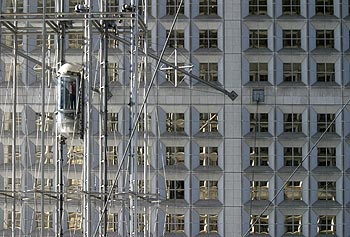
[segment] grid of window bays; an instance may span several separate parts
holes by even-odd
[[[315,0],[313,5],[309,5],[308,11],[302,9],[305,5],[307,1],[299,0],[285,0],[276,1],[260,0],[249,0],[243,8],[246,9],[243,19],[242,33],[243,43],[243,51],[247,56],[247,63],[243,65],[243,84],[247,85],[250,82],[267,82],[278,85],[284,82],[294,82],[306,85],[320,85],[319,82],[331,85],[348,85],[349,81],[347,78],[342,78],[341,73],[337,73],[337,68],[342,68],[346,72],[350,72],[350,62],[346,56],[341,61],[339,58],[341,52],[348,52],[348,47],[350,27],[342,28],[339,23],[344,19],[347,23],[350,12],[349,3],[350,2],[329,0]],[[278,52],[279,54],[272,60],[265,56],[270,52]],[[254,57],[250,57],[256,54],[259,55],[266,55],[258,60]],[[331,15],[334,18],[328,18],[326,23],[323,18]],[[277,21],[265,17],[265,16],[276,17]],[[309,57],[305,57],[307,53],[311,53]],[[262,21],[255,21],[259,17]],[[327,57],[332,54],[335,57]],[[293,20],[289,17],[293,15]]]

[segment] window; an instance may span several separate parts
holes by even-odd
[[[204,133],[205,132],[218,132],[218,114],[216,113],[200,113],[199,117],[200,121],[199,120],[200,131]]]
[[[302,147],[284,147],[284,165],[287,166],[297,166],[301,163],[302,159]]]
[[[185,122],[184,117],[184,113],[167,113],[166,126],[166,127],[167,132],[184,132],[184,124]]]
[[[300,215],[288,215],[290,216],[285,216],[285,220],[284,224],[285,228],[285,234],[296,234],[300,235],[302,232],[302,216]]]
[[[218,64],[216,63],[200,63],[200,77],[202,80],[209,81],[218,81]]]
[[[146,216],[146,219],[147,217],[145,213],[138,213],[137,220],[137,226],[138,224],[137,230],[139,233],[144,232],[145,232],[145,226],[146,228],[145,222],[146,224],[145,219],[145,215]],[[147,218],[146,220],[147,222]]]
[[[299,30],[283,30],[283,47],[286,48],[301,48],[301,31]]]
[[[45,127],[44,131],[47,132],[53,132],[53,125],[54,127],[53,118],[53,113],[45,113]],[[41,115],[40,113],[36,113],[36,122],[37,130],[40,131],[41,131],[42,127]]]
[[[199,33],[199,47],[202,48],[217,48],[218,46],[218,34],[217,30],[200,30]]]
[[[81,191],[82,189],[82,180],[80,179],[68,179],[67,182],[67,191],[70,192],[74,192]]]
[[[269,226],[268,222],[269,218],[267,215],[260,215],[262,216],[256,215],[251,215],[250,218],[250,234],[268,234],[269,232]]]
[[[118,113],[108,113],[107,116],[107,131],[110,132],[117,132],[118,130]]]
[[[317,78],[317,82],[334,82],[335,80],[335,67],[333,63],[317,63],[317,75],[316,73]]]
[[[145,125],[144,113],[141,113],[138,124],[137,123],[138,128],[138,132],[145,132]],[[151,115],[149,114],[147,114],[147,129],[146,131],[151,131]]]
[[[293,132],[295,133],[302,132],[302,114],[288,113],[289,114],[284,114],[284,132]]]
[[[168,180],[166,181],[167,193],[167,199],[184,199],[185,189],[185,185],[184,181],[176,180]]]
[[[319,48],[334,48],[334,31],[332,30],[316,30],[316,47]]]
[[[3,127],[2,127],[4,132],[8,132],[12,131],[12,119],[13,113],[11,112],[4,112],[3,115]],[[22,129],[22,114],[21,112],[17,112],[16,115],[16,129],[17,131],[21,131]]]
[[[46,3],[46,7],[45,9],[46,13],[54,13],[55,11],[55,0],[47,0]],[[38,4],[37,11],[38,13],[42,13],[43,11],[43,1],[45,0],[38,0]]]
[[[324,148],[317,148],[318,160],[318,166],[323,166],[328,167],[332,166],[335,167],[336,165],[336,148],[334,147],[326,147]]]
[[[199,0],[199,15],[217,15],[217,0]]]
[[[200,181],[200,199],[203,200],[214,199],[218,199],[218,181],[215,181],[204,180]]]
[[[108,213],[107,230],[109,232],[116,232],[118,229],[118,214],[114,213]]]
[[[54,48],[54,40],[55,38],[53,34],[48,34],[46,35],[47,39],[46,37],[45,42],[47,48],[52,48],[50,49]],[[40,48],[43,46],[43,40],[42,35],[37,35],[37,47]]]
[[[116,146],[107,146],[107,156],[108,164],[109,166],[118,165],[118,147]]]
[[[315,0],[315,9],[316,15],[333,15],[334,11],[333,0]]]
[[[109,82],[115,82],[119,80],[119,67],[118,63],[108,63],[108,76]]]
[[[250,181],[250,196],[251,200],[268,200],[269,198],[269,190],[268,192],[269,182],[267,181]]]
[[[82,229],[82,214],[77,212],[69,212],[68,215],[68,229],[71,230],[78,230]]]
[[[166,15],[175,15],[178,9],[179,5],[181,1],[179,0],[167,0],[166,7]],[[184,3],[182,3],[179,13],[183,15],[184,13]]]
[[[282,9],[283,15],[300,15],[300,0],[282,0]]]
[[[12,190],[12,178],[4,178],[4,186],[5,190]],[[15,190],[17,191],[21,190],[21,178],[15,178]]]
[[[53,146],[51,145],[46,145],[44,148],[44,155],[45,161],[44,159],[44,164],[52,164],[54,163],[53,150]],[[41,159],[41,145],[37,145],[35,148],[36,162],[39,163],[40,163]]]
[[[78,165],[82,165],[83,163],[83,150],[83,146],[72,146],[68,148],[68,162],[69,164]]]
[[[257,29],[255,30],[250,30],[249,35],[249,48],[267,48],[268,46],[268,31],[266,30]]]
[[[302,181],[288,181],[284,188],[284,199],[287,200],[302,200]]]
[[[283,81],[288,82],[300,82],[301,80],[301,64],[299,63],[284,63],[283,66]]]
[[[53,179],[47,178],[45,178],[44,181],[44,190],[52,190],[53,186]],[[41,185],[41,178],[35,178],[35,182],[34,187],[35,189],[40,190],[42,186]]]
[[[12,0],[7,0],[6,3],[6,13],[14,13],[15,11],[14,6],[15,8],[14,4],[14,1]],[[16,1],[17,7],[17,11],[15,12],[19,13],[23,13],[24,8],[23,7],[23,0],[18,0]]]
[[[251,113],[250,116],[250,132],[268,132],[268,113],[261,113],[255,114],[257,113]]]
[[[252,82],[257,82],[268,81],[268,64],[266,63],[250,63],[249,66],[249,81]]]
[[[145,3],[146,1],[142,0],[137,0],[139,1],[138,5],[139,7],[138,11],[140,15],[144,15],[145,7]],[[148,15],[152,15],[152,0],[147,0],[147,5],[147,9]]]
[[[170,233],[184,233],[185,229],[185,215],[183,214],[166,214],[165,232]]]
[[[71,33],[69,34],[68,35],[68,47],[70,48],[81,49],[83,47],[84,43],[84,37],[82,33]]]
[[[267,15],[267,0],[249,0],[249,14],[252,15]]]
[[[185,35],[184,30],[172,30],[172,32],[170,34],[167,47],[170,48],[185,48]],[[167,37],[168,36],[170,31],[168,29],[166,32]]]
[[[174,71],[176,70],[173,68],[167,67],[166,70],[166,80],[170,82],[174,85],[177,85],[181,83],[185,76],[186,75],[182,72],[178,70]],[[184,69],[185,63],[178,63],[177,66]],[[177,79],[176,76],[176,72],[177,74]]]
[[[145,154],[147,151],[147,165],[149,164],[149,160],[148,159],[151,155],[150,156],[151,152],[151,147],[149,146],[146,152],[146,147],[142,146],[138,146],[137,152],[138,156],[138,165],[144,165],[145,158]]]
[[[200,165],[203,166],[218,166],[218,147],[200,147]]]
[[[108,0],[107,3],[107,11],[112,12],[118,12],[119,10],[119,0]]]
[[[326,131],[327,127],[328,129],[327,132],[332,133],[336,132],[335,131],[335,124],[334,122],[331,126],[332,121],[335,119],[335,114],[330,114],[327,113],[323,114],[317,114],[317,131],[322,133]],[[329,129],[328,126],[329,126],[330,126]]]
[[[4,222],[4,229],[12,229],[12,211],[8,211],[4,213],[8,214],[3,218],[5,219]],[[15,214],[15,227],[19,229],[20,227],[21,212],[20,211],[16,211]]]
[[[44,212],[44,214],[42,218],[42,212],[36,212],[36,227],[39,229],[41,229],[41,219],[43,218],[44,220],[44,229],[48,229],[53,228],[53,216],[51,212]]]
[[[184,147],[166,147],[166,165],[184,165],[185,156]]]
[[[218,215],[214,214],[201,214],[200,217],[200,233],[217,233],[218,231]]]
[[[12,163],[12,145],[4,145],[4,164],[8,164]],[[16,162],[19,162],[21,159],[20,147],[18,144],[16,147],[16,153],[15,158]]]
[[[317,232],[320,234],[326,234],[335,235],[336,233],[336,216],[331,216],[321,215],[323,216],[319,216],[317,222]]]
[[[119,40],[118,40],[114,38],[108,38],[108,48],[118,48],[119,44]]]
[[[331,216],[321,215],[323,216],[319,216],[317,222],[317,232],[320,234],[332,235],[336,235],[336,216]]]
[[[250,150],[250,165],[253,166],[268,166],[269,164],[269,158],[268,151],[268,147],[251,147]]]
[[[336,182],[329,182],[321,181],[323,182],[318,182],[318,200],[325,200],[336,201]]]

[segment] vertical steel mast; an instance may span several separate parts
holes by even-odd
[[[131,0],[130,6],[131,10],[131,32],[130,36],[131,40],[130,49],[130,123],[132,126],[136,124],[138,115],[138,49],[138,39],[139,35],[138,28],[138,1]],[[129,225],[130,236],[137,236],[137,219],[138,215],[137,204],[137,195],[134,195],[138,192],[137,181],[137,162],[138,156],[137,152],[138,142],[138,134],[136,129],[134,134],[131,134],[132,128],[130,130],[131,139],[130,150],[130,160],[129,175],[130,185],[129,189],[130,195],[129,194],[130,216],[130,227]]]
[[[100,116],[99,120],[100,140],[99,157],[100,165],[99,174],[100,186],[101,200],[100,213],[101,225],[98,227],[100,232],[99,232],[101,237],[107,236],[108,220],[108,210],[103,210],[104,205],[107,201],[108,191],[108,170],[107,145],[108,133],[107,129],[108,109],[107,105],[108,101],[108,93],[109,89],[108,84],[108,39],[109,41],[108,30],[110,21],[106,20],[100,20],[100,25],[103,27],[100,39],[100,105]],[[100,16],[102,19],[107,16],[104,13],[108,12],[107,11],[107,0],[100,0]]]
[[[85,119],[84,138],[84,145],[83,178],[83,231],[85,237],[91,237],[91,227],[92,223],[91,218],[91,199],[90,195],[91,183],[91,166],[92,160],[91,153],[92,125],[91,117],[92,105],[92,39],[92,34],[91,30],[92,26],[91,17],[91,4],[90,0],[85,0],[85,5],[87,8],[87,13],[85,13],[84,30],[84,77],[83,79],[86,86],[85,91],[85,95],[84,102],[86,109]]]
[[[17,195],[16,188],[16,150],[17,143],[16,145],[17,136],[16,138],[17,132],[17,77],[17,54],[18,50],[17,37],[17,32],[14,32],[13,39],[13,99],[12,126],[12,188],[13,202],[11,219],[12,217],[12,227],[11,225],[12,231],[12,237],[16,237],[16,199]],[[17,3],[18,2],[14,1],[14,12],[16,15],[17,11]],[[17,22],[18,21],[14,20],[14,24],[15,30],[17,27]],[[16,16],[14,16],[14,19],[16,19]]]

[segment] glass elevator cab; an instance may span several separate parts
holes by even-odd
[[[68,138],[79,132],[81,124],[80,121],[80,115],[81,111],[79,111],[79,88],[81,76],[80,68],[78,66],[68,63],[66,63],[60,67],[60,68],[57,72],[57,121],[57,125],[58,133]]]

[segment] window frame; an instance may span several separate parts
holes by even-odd
[[[214,29],[200,29],[199,32],[199,48],[214,48],[214,49],[218,48],[218,30]]]
[[[185,231],[185,214],[171,214],[167,213],[165,217],[165,233],[184,233]]]
[[[171,48],[184,49],[185,47],[185,30],[176,29],[171,31],[167,45],[167,48]],[[166,36],[168,36],[170,31],[171,30],[166,30]]]
[[[181,133],[185,132],[185,114],[183,113],[166,113],[166,131],[172,133]]]
[[[284,200],[291,200],[293,201],[298,200],[302,200],[302,188],[303,182],[301,181],[288,181],[286,185],[284,187]]]
[[[206,166],[213,167],[217,167],[218,165],[218,161],[219,157],[218,154],[218,147],[204,146],[199,148],[199,162],[200,166],[203,166],[208,167]]]
[[[336,234],[336,216],[326,215],[319,215],[317,221],[317,233],[322,234]]]
[[[318,15],[334,15],[334,1],[332,0],[315,0],[315,14]]]
[[[208,112],[210,113],[200,113],[199,116],[199,128],[200,132],[204,133],[209,132],[218,132],[219,130],[219,117],[218,113],[212,113]]]
[[[212,82],[218,81],[218,63],[208,62],[204,63],[200,63],[199,66],[199,71],[200,77],[202,80],[209,81],[214,81]]]
[[[267,49],[268,47],[268,30],[264,29],[250,29],[249,32],[249,48],[252,49]]]
[[[296,48],[301,48],[301,30],[291,29],[286,29],[284,30],[283,31],[283,41],[282,39],[283,44],[283,48],[293,49]]]
[[[293,133],[302,133],[302,114],[300,113],[284,113],[283,116],[283,124],[284,132]],[[289,126],[291,126],[290,128],[289,130]]]
[[[322,30],[316,30],[315,35],[316,44],[316,48],[320,48],[325,49],[330,48],[334,48],[335,42],[334,30],[324,29]]]
[[[250,147],[250,166],[255,167],[268,167],[269,165],[269,147]]]
[[[318,147],[317,150],[318,166],[329,167],[336,167],[336,147]]]
[[[174,200],[185,199],[185,181],[183,180],[166,180],[166,198],[169,199]]]
[[[302,147],[284,147],[284,166],[291,167],[297,167],[302,161],[303,156],[302,153]]]
[[[302,80],[302,68],[301,63],[283,63],[283,82],[301,82]],[[288,79],[289,78],[291,79]]]
[[[300,15],[301,13],[301,9],[300,0],[282,0],[282,14],[285,15]]]
[[[258,62],[260,63],[249,63],[249,82],[268,82],[269,77],[268,72],[268,63],[262,63]]]
[[[269,114],[267,113],[250,113],[250,132],[265,133],[269,132]]]
[[[217,0],[199,0],[199,15],[205,15],[203,16],[213,15],[217,15],[218,13],[218,7]]]
[[[257,181],[258,180],[253,180],[255,181],[250,181],[250,200],[269,200],[269,181],[263,180],[265,181],[261,180]]]
[[[200,233],[217,233],[218,231],[218,215],[216,214],[200,214],[199,217],[199,227]]]
[[[336,181],[319,181],[318,184],[318,200],[331,201],[336,201]]]
[[[302,234],[302,215],[288,215],[286,216],[285,217],[284,226],[285,230],[284,234],[290,234],[294,235],[295,234],[299,235]]]
[[[269,234],[269,216],[267,215],[251,215],[250,218],[250,234]]]
[[[166,11],[165,11],[167,16],[171,16],[175,15],[178,9],[180,2],[180,0],[167,0],[166,3]],[[181,6],[180,12],[179,10],[179,15],[184,15],[185,13],[185,7],[183,3]]]
[[[199,185],[200,194],[199,197],[200,200],[218,200],[219,196],[218,189],[218,181],[214,180],[200,180]]]
[[[333,113],[318,113],[317,116],[317,132],[323,133],[324,132],[325,132],[328,127],[335,118],[335,114]],[[336,123],[334,122],[330,127],[327,132],[328,133],[335,133],[336,131]]]
[[[185,163],[185,147],[181,146],[175,146],[177,147],[171,146],[167,146],[166,149],[166,165],[184,165]]]
[[[264,15],[268,15],[268,1],[266,0],[249,0],[249,15],[257,15],[261,16]]]

